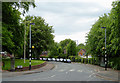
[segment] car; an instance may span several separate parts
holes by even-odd
[[[64,62],[68,61],[66,60],[68,59],[63,59]]]
[[[52,58],[52,61],[55,61],[55,58]]]
[[[61,60],[57,58],[56,61],[59,62]]]
[[[61,63],[63,60],[63,58],[60,58]]]
[[[48,61],[51,61],[51,58],[48,58]]]
[[[32,60],[34,59],[33,57]]]
[[[44,61],[47,61],[47,58],[43,58]]]
[[[39,59],[42,60],[42,58]]]
[[[69,59],[68,58],[66,62],[68,63],[71,63],[71,60]]]

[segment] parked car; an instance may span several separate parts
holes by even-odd
[[[64,62],[68,61],[66,60],[68,59],[63,59]]]
[[[56,61],[59,62],[61,60],[57,58]]]
[[[63,58],[60,58],[61,63],[63,60]]]
[[[55,61],[55,58],[52,58],[52,61]]]
[[[51,61],[51,58],[48,58],[48,61]]]
[[[32,60],[34,59],[33,57]]]
[[[66,62],[68,63],[71,63],[71,60],[69,59],[68,58]]]
[[[42,60],[42,58],[39,59]]]
[[[47,61],[47,58],[43,58],[44,61]]]

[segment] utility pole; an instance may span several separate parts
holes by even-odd
[[[25,19],[25,23],[24,36],[24,62],[25,64],[26,52],[26,21]]]
[[[105,28],[105,70],[107,70],[107,57],[106,46],[106,27],[102,27],[100,28]]]

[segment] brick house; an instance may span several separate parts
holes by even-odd
[[[79,53],[78,51],[78,56],[83,57],[85,57],[86,53],[86,50],[84,49],[80,49]]]

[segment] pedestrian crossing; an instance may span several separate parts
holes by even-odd
[[[88,73],[86,72],[91,73],[94,71],[89,70],[85,71],[87,70],[77,69],[60,69],[56,71],[61,72],[67,72],[65,71],[70,72],[80,72],[78,73],[83,72],[85,72]]]

